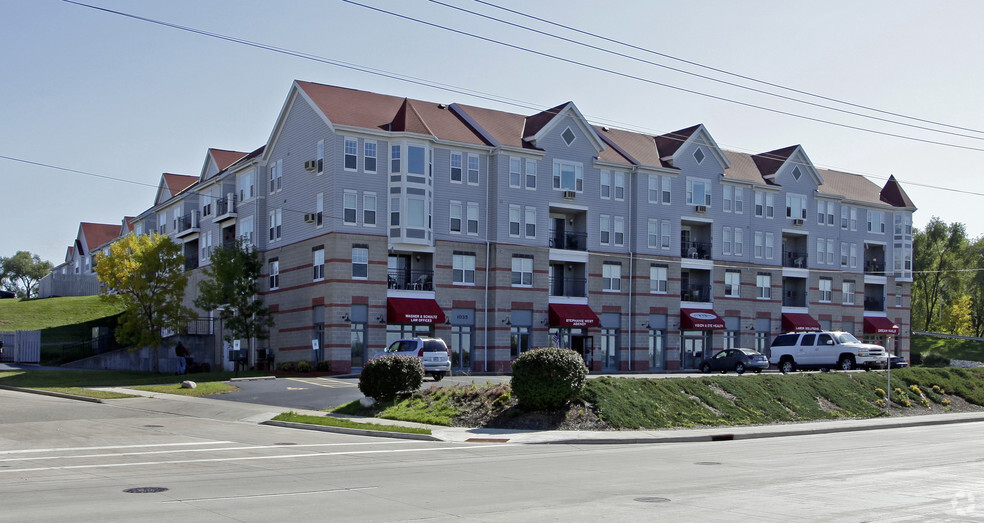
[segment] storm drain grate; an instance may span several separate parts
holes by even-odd
[[[160,487],[138,487],[136,488],[125,489],[123,492],[128,493],[140,494],[149,493],[157,493],[164,492],[169,490],[168,488]]]
[[[634,501],[645,503],[660,503],[669,502],[671,499],[660,497],[639,497],[634,499]]]

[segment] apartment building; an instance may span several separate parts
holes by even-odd
[[[595,371],[656,371],[695,368],[700,358],[727,347],[748,346],[767,352],[771,338],[784,331],[838,329],[880,342],[899,354],[908,354],[913,204],[893,176],[881,187],[859,175],[815,168],[802,146],[796,145],[754,155],[722,150],[702,124],[657,137],[590,124],[571,101],[537,114],[524,115],[459,104],[444,104],[295,81],[266,144],[250,153],[209,149],[200,176],[164,175],[154,205],[134,220],[134,232],[160,231],[183,244],[191,279],[188,304],[212,249],[242,236],[257,247],[264,258],[263,297],[275,313],[276,325],[259,347],[281,361],[330,360],[335,371],[357,369],[394,339],[416,335],[437,335],[449,343],[456,372],[508,372],[512,358],[533,347],[553,345],[576,349]]]

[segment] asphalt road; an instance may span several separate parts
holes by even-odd
[[[365,437],[265,426],[240,418],[256,411],[232,402],[209,402],[210,417],[200,417],[201,407],[184,414],[159,413],[151,397],[96,404],[0,390],[0,501],[4,521],[343,521],[470,520],[493,521],[547,521],[733,520],[762,521],[821,520],[870,521],[929,520],[979,520],[984,518],[984,446],[979,444],[981,423],[806,436],[697,443],[614,445],[537,445],[429,442]]]

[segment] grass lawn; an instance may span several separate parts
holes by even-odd
[[[180,383],[174,384],[150,385],[141,385],[129,387],[138,390],[181,395],[198,397],[229,393],[241,390],[237,387],[221,381],[207,382],[199,382],[193,378],[191,380],[196,382],[196,388],[182,388]]]
[[[346,428],[355,429],[417,434],[423,434],[430,435],[431,431],[427,429],[412,427],[355,422],[345,419],[328,416],[311,416],[298,414],[291,411],[276,416],[273,420],[280,421]]]
[[[135,395],[101,390],[90,389],[78,387],[42,387],[37,389],[47,391],[99,399],[118,399],[139,397]]]
[[[984,342],[965,340],[941,338],[913,334],[911,342],[910,352],[924,355],[930,353],[938,354],[950,359],[976,361],[984,361]]]
[[[27,388],[76,387],[126,387],[142,385],[158,385],[179,384],[185,380],[195,381],[200,387],[211,382],[226,382],[237,375],[233,372],[217,372],[182,375],[173,375],[137,372],[82,370],[23,370],[17,371],[0,372],[0,384],[4,385]],[[269,374],[261,371],[238,372],[240,377],[256,376]]]
[[[85,296],[83,297],[69,297],[23,300],[16,299],[0,300],[0,331],[31,330],[41,330],[57,327],[82,323],[119,314],[122,310],[117,306],[103,301],[97,296]]]

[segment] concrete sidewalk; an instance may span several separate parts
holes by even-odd
[[[984,422],[984,412],[902,416],[900,417],[820,421],[765,425],[625,431],[534,431],[476,428],[453,428],[374,418],[349,418],[356,422],[429,428],[433,436],[417,438],[450,442],[491,442],[537,444],[614,444],[719,441],[823,434],[957,423]],[[116,406],[195,417],[250,423],[265,423],[280,413],[292,410],[300,415],[325,416],[326,412],[291,409],[282,407],[142,391],[122,388],[100,388],[140,396],[136,398],[105,400],[101,402]],[[351,433],[387,437],[411,437],[376,431],[349,430],[318,426],[315,430]],[[305,425],[274,422],[278,425],[309,429],[314,428]]]

